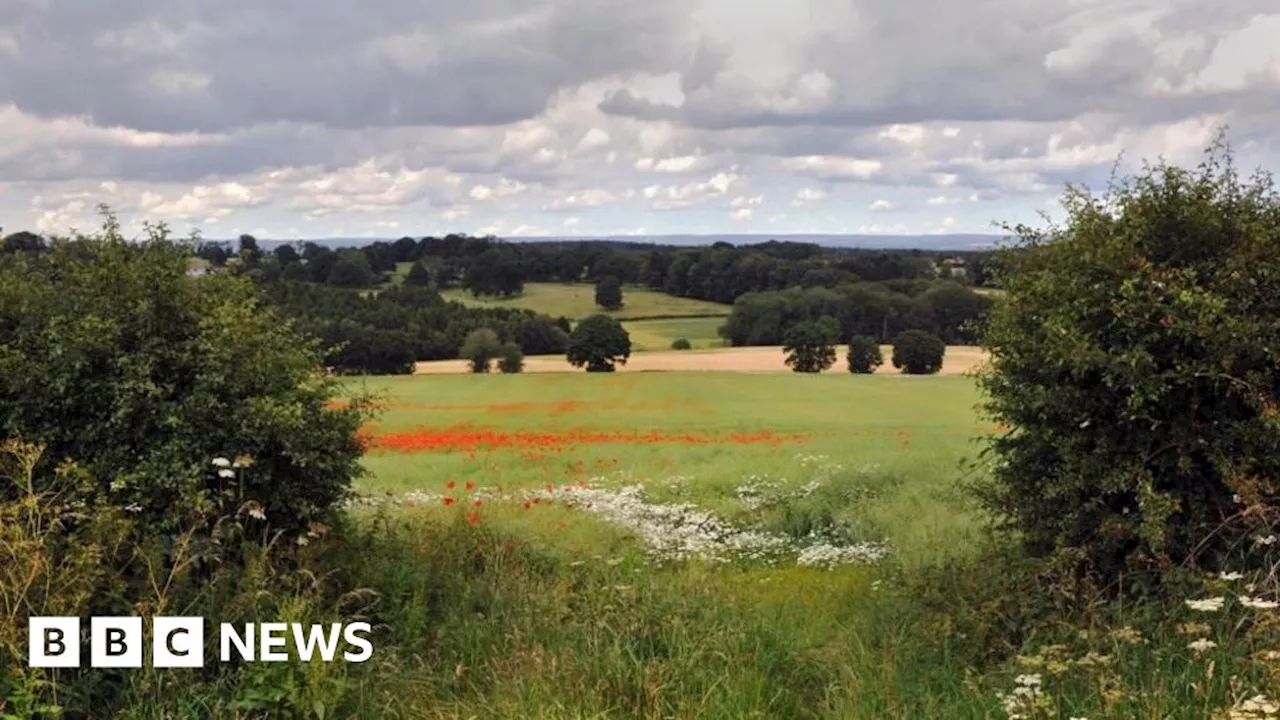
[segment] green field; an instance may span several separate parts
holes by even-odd
[[[880,585],[896,571],[966,552],[976,528],[955,483],[980,427],[974,417],[975,389],[966,378],[901,378],[681,373],[631,375],[549,375],[380,378],[357,384],[378,390],[385,399],[361,490],[403,506],[401,517],[417,521],[424,555],[438,555],[463,538],[449,526],[526,549],[521,558],[484,555],[494,572],[457,570],[473,580],[460,592],[489,610],[446,618],[432,666],[466,665],[476,674],[460,685],[433,674],[404,680],[435,717],[944,717],[967,716],[993,699],[959,692],[960,672],[926,663],[886,668],[881,642],[910,620],[892,607]],[[888,555],[812,566],[801,560],[805,547],[872,548],[888,543]],[[726,528],[783,540],[781,551],[720,540]],[[429,446],[412,453],[378,444],[413,437]],[[942,676],[932,695],[911,687],[926,680],[922,673]],[[686,518],[683,503],[709,515]],[[508,447],[465,446],[485,439]],[[564,658],[558,669],[543,663],[550,656]],[[524,507],[531,497],[555,502]],[[757,441],[772,433],[778,444]]]
[[[594,303],[594,286],[590,284],[527,283],[521,296],[507,299],[477,298],[464,290],[455,289],[443,292],[444,298],[477,307],[499,307],[529,309],[556,317],[563,316],[575,320],[604,311]],[[731,308],[722,304],[676,297],[652,290],[629,286],[623,288],[625,306],[619,311],[606,313],[618,319],[693,316],[728,315]]]
[[[697,318],[685,318],[627,321],[622,323],[630,336],[633,351],[641,352],[646,351],[669,350],[672,342],[680,337],[690,341],[694,350],[724,346],[724,340],[717,333],[718,328],[726,322],[724,317],[699,317]]]

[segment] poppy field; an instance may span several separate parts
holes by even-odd
[[[416,376],[351,381],[380,395],[380,415],[364,430],[368,446],[357,512],[392,520],[405,530],[394,563],[371,552],[369,564],[415,588],[399,627],[434,628],[402,643],[421,647],[421,673],[404,675],[406,700],[379,705],[387,717],[761,717],[885,717],[890,707],[935,708],[936,698],[903,699],[922,678],[914,671],[888,670],[869,633],[895,634],[909,619],[890,604],[886,591],[895,571],[963,552],[977,527],[956,486],[974,438],[987,431],[975,416],[976,390],[966,377],[927,378],[666,373],[606,375]]]
[[[786,496],[807,492],[827,498],[826,506],[815,510],[828,530],[897,548],[894,556],[906,560],[956,546],[969,527],[954,488],[973,439],[985,430],[975,415],[976,392],[967,378],[813,377],[657,373],[605,376],[429,377],[379,379],[369,386],[381,395],[380,416],[366,428],[368,477],[362,487],[367,500],[399,505],[452,507],[468,486],[489,499],[493,522],[527,525],[532,518],[507,518],[510,510],[542,505],[572,510],[575,495],[642,491],[652,506],[688,504],[747,530],[768,522],[766,504],[785,515]],[[634,531],[588,513],[575,520],[576,533],[614,537]]]

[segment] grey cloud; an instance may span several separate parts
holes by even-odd
[[[666,69],[682,43],[680,5],[674,2],[628,3],[615,0],[563,0],[536,5],[512,0],[424,3],[396,0],[371,8],[339,0],[315,0],[304,3],[250,3],[243,0],[194,0],[177,4],[153,0],[102,3],[92,0],[64,0],[8,8],[2,25],[17,39],[17,57],[0,54],[0,101],[11,100],[24,110],[42,115],[87,114],[98,124],[164,131],[217,131],[269,122],[316,123],[332,127],[425,124],[454,126],[503,124],[537,115],[557,90],[612,73]],[[396,42],[400,53],[421,52],[428,57],[416,66],[396,60]],[[97,43],[106,33],[113,42]]]
[[[1022,0],[979,0],[941,5],[923,0],[901,0],[894,2],[857,2],[850,22],[818,33],[804,47],[792,78],[821,69],[835,82],[830,104],[819,109],[783,110],[767,107],[751,92],[708,79],[704,69],[688,68],[700,80],[681,106],[667,105],[621,90],[600,105],[603,112],[644,119],[672,120],[707,129],[762,126],[873,126],[893,123],[1022,121],[1045,122],[1065,120],[1087,112],[1113,112],[1141,122],[1166,121],[1213,110],[1268,111],[1280,94],[1280,82],[1256,78],[1253,86],[1237,90],[1203,91],[1184,96],[1153,94],[1147,86],[1159,78],[1174,87],[1206,65],[1218,40],[1246,26],[1254,14],[1277,10],[1271,0],[1245,0],[1210,7],[1181,0],[1137,0],[1133,2],[1029,3]],[[1151,39],[1157,32],[1160,39],[1180,42],[1180,54],[1157,49]],[[1126,27],[1125,18],[1141,20],[1145,10],[1150,29]]]

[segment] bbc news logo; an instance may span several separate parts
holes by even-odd
[[[227,622],[218,626],[219,661],[278,662],[291,660],[287,641],[292,637],[298,658],[306,662],[317,656],[327,663],[339,658],[347,662],[358,663],[368,661],[374,649],[366,636],[372,631],[369,623],[357,622],[348,624],[308,625],[293,623],[247,623],[241,629]],[[142,617],[90,617],[89,648],[89,668],[143,668],[145,639]],[[199,617],[156,617],[152,619],[151,668],[197,668],[205,665],[205,621]],[[81,668],[81,620],[77,617],[30,617],[28,663],[33,668]],[[348,647],[339,655],[338,651],[343,640]]]

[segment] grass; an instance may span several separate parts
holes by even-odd
[[[1276,638],[1258,639],[1242,617],[1198,615],[1179,603],[1090,607],[1085,616],[1057,617],[1041,597],[1046,592],[1016,556],[994,555],[981,540],[977,513],[959,486],[976,438],[989,431],[975,417],[976,389],[964,376],[917,378],[686,373],[400,377],[369,381],[388,401],[376,427],[362,490],[392,499],[396,541],[359,551],[365,586],[397,588],[392,648],[426,647],[378,681],[384,699],[362,706],[367,714],[391,717],[600,718],[834,718],[1003,717],[1001,696],[1034,679],[1043,682],[1029,717],[1203,718],[1260,688],[1274,694],[1268,676],[1245,661]],[[791,549],[888,543],[889,553],[878,560],[803,567],[795,554],[676,558],[669,549],[689,538],[716,547],[718,522],[784,539]],[[1205,657],[1189,650],[1179,622],[1202,621],[1220,647]],[[668,523],[684,504],[705,512],[698,527]],[[428,440],[432,451],[397,452],[385,444],[394,438]],[[627,512],[614,512],[634,485],[645,489]]]
[[[604,311],[594,303],[594,286],[590,284],[528,283],[520,296],[508,299],[478,298],[461,288],[443,292],[444,298],[477,307],[502,307],[528,309],[556,317],[562,316],[575,321],[601,311],[618,319],[661,318],[692,316],[727,316],[731,310],[729,306],[703,301],[676,297],[655,291],[636,287],[624,287],[624,308],[614,312]]]
[[[648,351],[669,350],[673,341],[679,338],[685,338],[691,342],[693,349],[704,349],[724,346],[724,340],[717,333],[718,328],[724,324],[725,318],[714,317],[710,318],[693,318],[638,320],[624,322],[623,326],[630,335],[633,351],[640,352]]]

